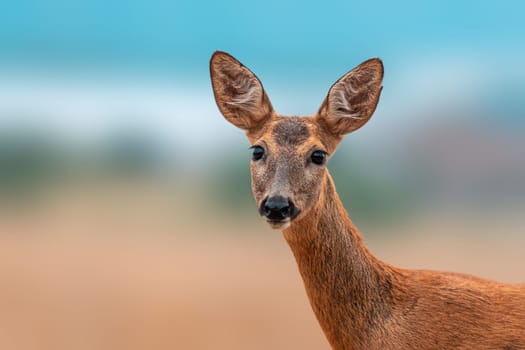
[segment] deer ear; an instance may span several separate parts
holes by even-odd
[[[210,62],[210,68],[211,80],[216,102],[220,111],[227,120],[239,128],[248,131],[257,127],[271,117],[273,108],[260,81],[251,71],[230,55],[224,52],[217,51],[212,56]]]
[[[368,121],[374,112],[377,105],[382,87],[383,71],[383,65],[380,59],[374,58],[364,62],[343,76],[331,87],[325,100],[321,106],[317,116],[318,120],[325,124],[332,133],[339,136],[349,133],[358,129]]]

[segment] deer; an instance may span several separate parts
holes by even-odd
[[[349,217],[338,195],[333,181],[327,169],[327,163],[344,136],[362,127],[374,113],[381,93],[384,70],[382,61],[378,58],[369,59],[348,72],[333,84],[316,114],[305,116],[284,116],[275,112],[259,78],[245,66],[227,52],[216,51],[210,59],[210,73],[213,92],[218,109],[227,121],[244,131],[251,145],[252,158],[250,163],[251,187],[260,216],[274,229],[281,231],[295,258],[312,309],[332,349],[415,349],[491,349],[512,350],[525,349],[525,284],[505,284],[461,273],[402,269],[382,261],[373,255],[365,245],[361,234]]]

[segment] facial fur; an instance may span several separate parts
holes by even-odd
[[[252,184],[252,192],[259,209],[265,199],[277,196],[288,198],[293,202],[298,214],[290,218],[293,220],[298,219],[306,215],[318,198],[327,173],[326,164],[329,155],[333,148],[318,136],[324,133],[311,117],[286,117],[278,116],[264,129],[260,136],[252,139],[252,145],[261,146],[265,151],[264,156],[259,160],[252,160],[250,165]],[[314,151],[321,151],[327,153],[326,161],[320,165],[312,162],[311,156]],[[277,225],[273,223],[272,227],[282,229],[284,225]]]

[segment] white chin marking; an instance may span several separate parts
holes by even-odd
[[[285,229],[290,226],[290,220],[285,220],[287,221],[279,222],[274,222],[268,221],[269,224],[272,229],[278,229],[282,230]]]

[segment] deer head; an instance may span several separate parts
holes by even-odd
[[[214,52],[210,62],[211,79],[216,102],[220,111],[228,121],[245,132],[251,144],[253,154],[251,164],[252,191],[260,213],[273,228],[284,229],[292,222],[308,215],[319,199],[324,184],[329,176],[326,166],[327,162],[344,135],[357,130],[369,120],[377,105],[382,87],[383,65],[377,57],[364,62],[343,76],[333,84],[320,108],[316,114],[303,117],[286,117],[276,113],[260,81],[256,75],[229,54],[222,52]]]

